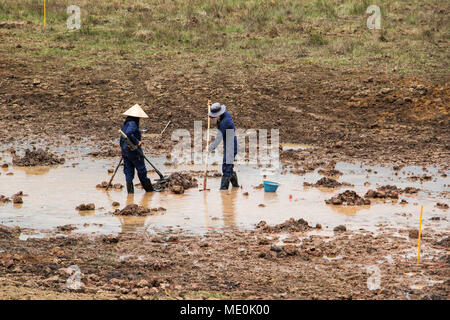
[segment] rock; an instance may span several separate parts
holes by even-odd
[[[7,168],[10,166],[6,163],[4,163],[4,165],[3,163],[1,167],[3,168]]]
[[[114,201],[112,204],[113,207],[117,207],[121,205],[120,204],[119,202]]]
[[[270,251],[272,251],[277,252],[277,253],[282,251],[282,248],[278,246],[271,246]]]
[[[338,232],[345,232],[347,230],[345,226],[343,225],[338,225],[340,226],[336,226],[333,230],[333,231]]]

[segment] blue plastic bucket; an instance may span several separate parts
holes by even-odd
[[[265,181],[264,182],[264,191],[267,192],[276,192],[277,188],[278,188],[279,184],[275,182]]]

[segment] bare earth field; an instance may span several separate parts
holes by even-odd
[[[117,132],[123,120],[121,113],[135,103],[141,104],[150,116],[143,124],[153,133],[160,133],[170,119],[171,123],[163,137],[146,137],[144,148],[145,154],[160,155],[169,154],[176,142],[170,140],[173,130],[183,128],[193,132],[194,121],[202,121],[206,128],[206,102],[210,100],[224,102],[238,129],[279,129],[281,142],[313,145],[313,150],[281,151],[282,163],[313,170],[321,166],[332,168],[339,161],[398,166],[411,165],[438,167],[441,177],[448,177],[450,156],[449,5],[448,1],[379,1],[383,16],[383,30],[371,31],[366,28],[365,1],[246,1],[197,1],[101,1],[82,12],[83,26],[80,31],[66,31],[66,2],[48,1],[48,27],[43,29],[41,9],[34,1],[6,1],[0,7],[0,152],[12,147],[20,153],[34,145],[44,145],[52,152],[59,146],[80,148],[72,157],[120,158]],[[159,231],[156,235],[141,231],[108,235],[84,235],[66,232],[67,237],[53,236],[49,238],[20,240],[20,227],[0,225],[0,299],[450,299],[449,231],[426,230],[422,235],[422,245],[433,255],[420,264],[416,263],[417,236],[408,229],[393,230],[380,225],[378,233],[361,230],[335,231],[333,237],[310,232],[317,229],[312,224],[302,230],[286,228],[287,237],[280,238],[278,229],[257,227],[247,230],[238,229],[194,235],[178,231]],[[82,289],[71,290],[66,287],[70,265],[80,266]],[[381,276],[381,289],[369,290],[367,283],[373,272],[367,266],[378,266]],[[441,202],[449,203],[448,182],[441,192]],[[448,224],[446,208],[439,223]],[[6,174],[1,172],[0,183],[5,185]]]

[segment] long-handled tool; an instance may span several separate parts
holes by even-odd
[[[123,160],[123,157],[121,157],[121,159],[114,172],[106,188],[106,190],[107,192],[109,188],[112,184],[112,182],[117,172],[117,171],[121,164]]]
[[[208,119],[207,136],[206,155],[205,169],[204,173],[203,190],[203,191],[210,190],[208,189],[207,188],[207,179],[208,159],[209,151],[210,133],[210,116],[209,118],[210,106],[211,102],[212,101],[208,100]]]
[[[131,151],[135,151],[137,150],[142,157],[150,164],[158,175],[159,175],[160,179],[155,179],[155,181],[167,181],[171,178],[169,177],[164,177],[160,171],[151,163],[143,153],[141,149],[137,148],[139,147],[133,144],[133,143],[128,137],[122,130],[119,130],[119,132],[125,140],[126,143],[128,147]]]

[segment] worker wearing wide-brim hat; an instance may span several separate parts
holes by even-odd
[[[147,176],[147,170],[145,166],[144,159],[138,150],[131,151],[126,143],[124,138],[120,136],[120,143],[124,164],[124,172],[126,179],[127,192],[130,194],[134,193],[134,188],[133,181],[135,172],[135,168],[142,186],[146,192],[150,192],[155,191],[150,180]],[[136,104],[122,114],[127,116],[121,130],[127,135],[128,139],[142,151],[141,147],[142,143],[141,139],[142,137],[141,132],[139,129],[139,122],[140,118],[148,118],[148,116],[138,104]]]
[[[219,103],[213,103],[210,108],[209,117],[218,119],[218,132],[216,138],[210,145],[208,151],[210,152],[216,148],[223,139],[224,151],[222,170],[222,176],[220,190],[228,190],[229,184],[231,181],[232,187],[239,187],[236,171],[234,171],[234,160],[238,149],[237,138],[235,132],[235,126],[231,116],[226,110],[226,106]]]

